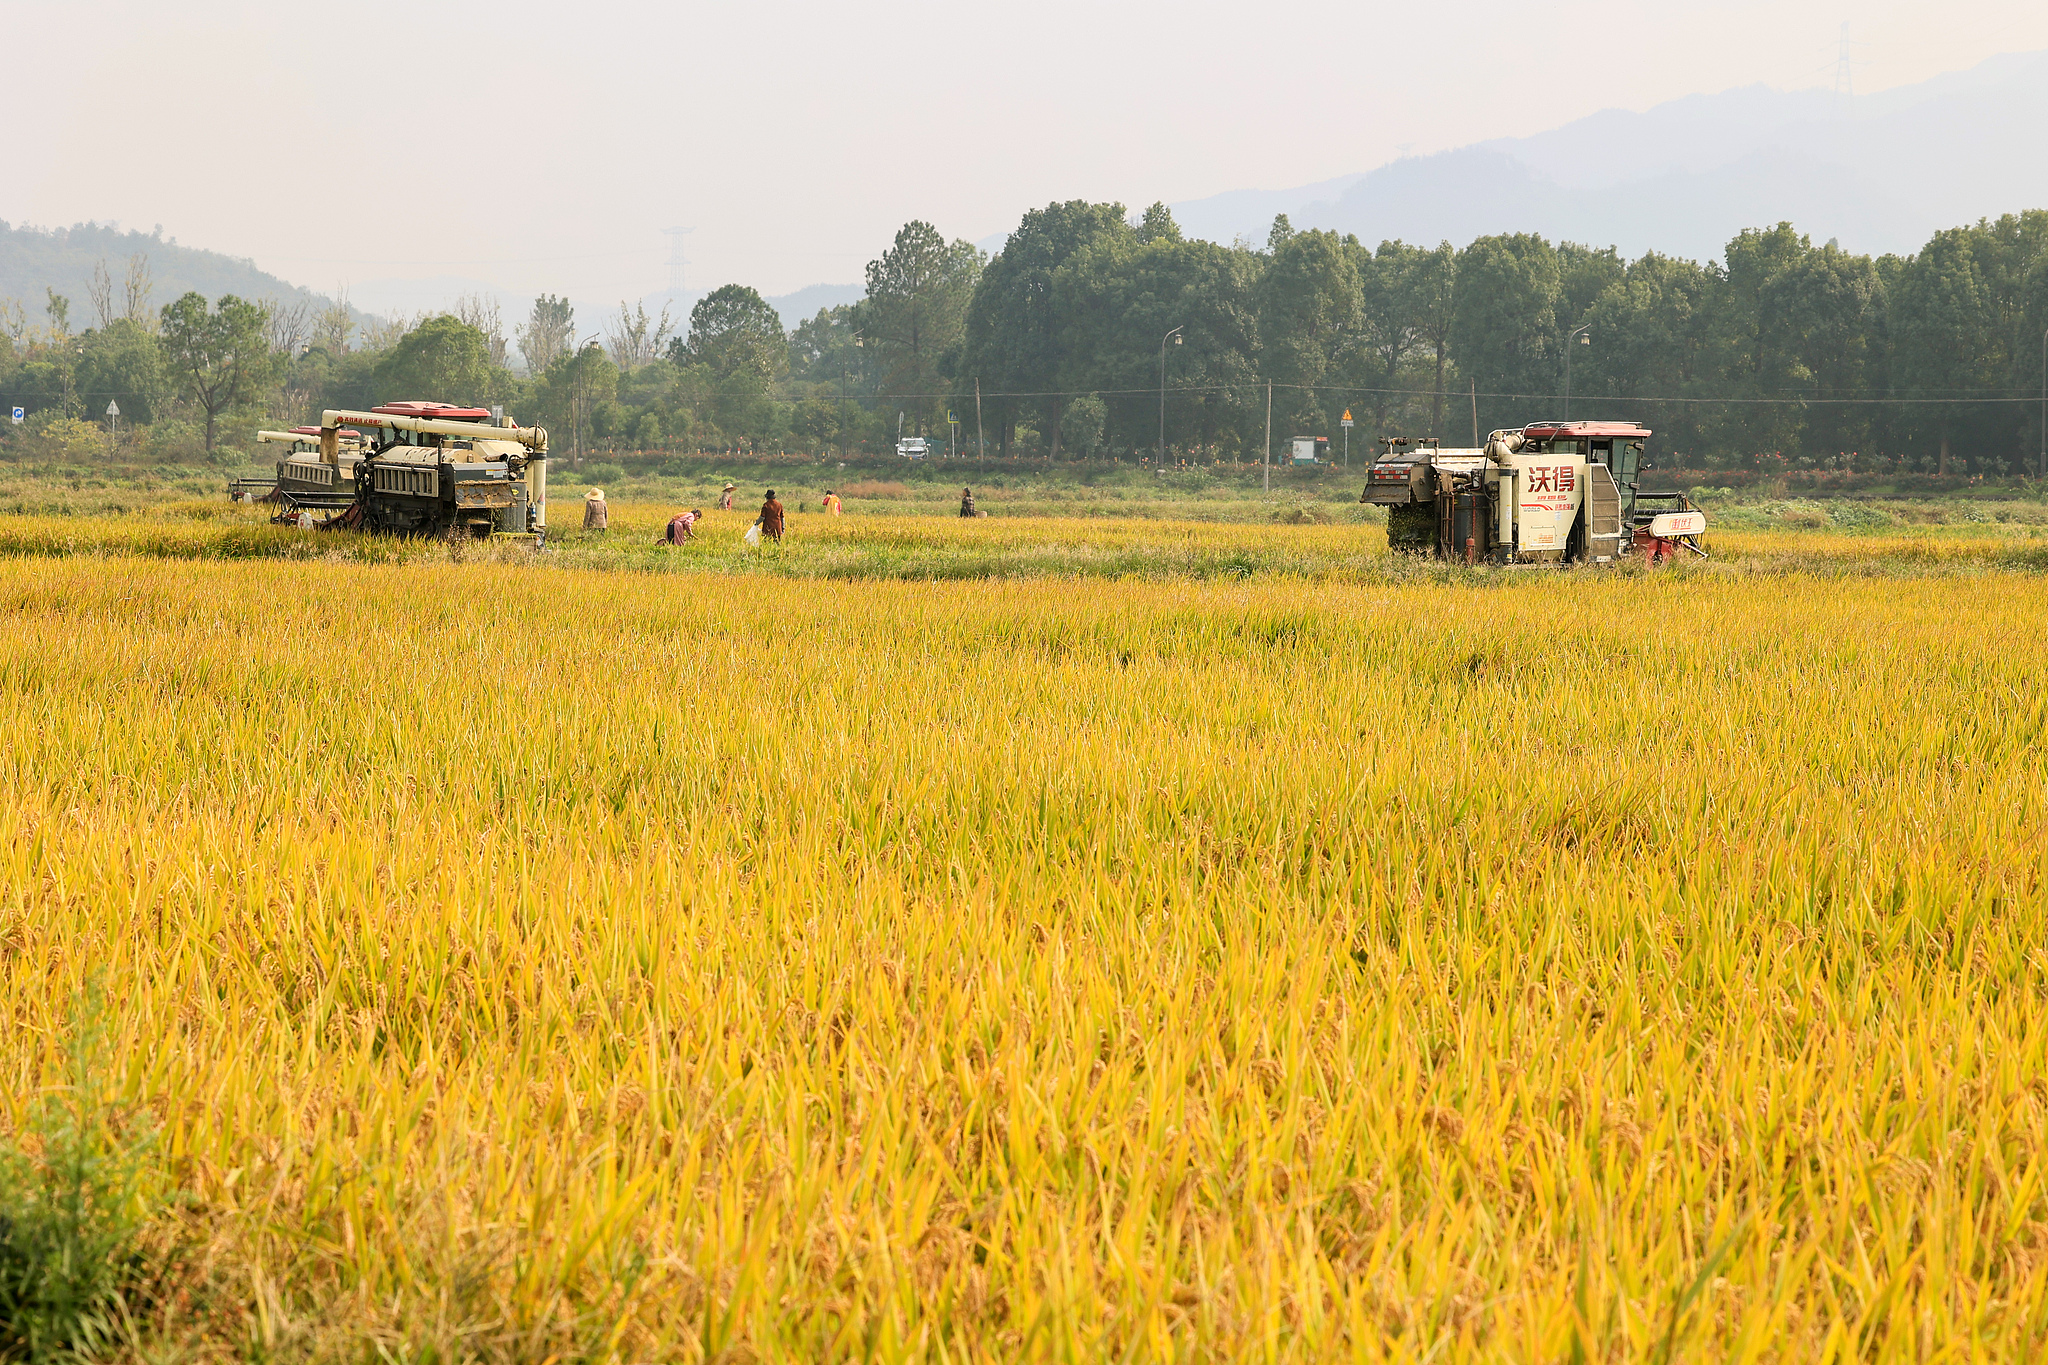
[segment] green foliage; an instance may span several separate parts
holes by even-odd
[[[587,443],[597,433],[596,413],[616,398],[621,373],[599,344],[592,342],[575,353],[559,357],[536,386],[543,419],[554,430],[568,432],[568,454],[579,463]]]
[[[735,284],[724,286],[699,300],[691,311],[688,334],[671,345],[669,357],[679,363],[702,365],[719,384],[750,379],[764,390],[786,370],[789,349],[778,313],[752,288]]]
[[[65,1085],[47,1094],[30,1112],[27,1145],[0,1142],[0,1359],[40,1362],[84,1358],[100,1353],[114,1338],[125,1307],[123,1297],[136,1288],[146,1268],[137,1240],[154,1207],[148,1180],[153,1131],[143,1110],[123,1104],[107,1073],[104,1005],[96,985],[89,987],[74,1022]]]
[[[954,374],[994,394],[1031,394],[1061,388],[1060,376],[1107,356],[1098,346],[1076,347],[1068,330],[1075,320],[1074,303],[1056,290],[1056,276],[1084,252],[1098,246],[1128,243],[1133,237],[1122,204],[1073,200],[1028,211],[1001,251],[983,270],[969,302]],[[1007,453],[1019,419],[1033,409],[1050,410],[1054,404],[1008,397],[985,400],[983,412],[1001,453]],[[956,385],[956,407],[972,385]]]
[[[375,380],[381,401],[435,401],[481,406],[497,396],[496,374],[491,364],[488,340],[480,330],[447,314],[425,320],[402,337],[376,364]]]
[[[1561,391],[1561,365],[1557,318],[1561,284],[1558,255],[1547,241],[1531,233],[1479,238],[1458,255],[1456,296],[1450,324],[1450,348],[1463,371],[1474,378],[1480,391],[1514,396],[1480,402],[1481,431],[1548,414],[1532,413],[1529,405]]]
[[[162,310],[162,345],[166,363],[180,390],[199,404],[206,417],[205,449],[210,453],[215,447],[219,414],[253,399],[270,376],[270,355],[265,334],[268,316],[264,309],[231,295],[222,296],[216,309],[210,311],[204,297],[192,291]]]
[[[867,292],[863,301],[864,345],[876,353],[884,403],[898,403],[912,418],[914,432],[927,435],[937,424],[945,402],[940,396],[948,376],[941,371],[941,357],[958,354],[969,307],[985,264],[984,254],[964,239],[948,243],[931,224],[914,220],[898,232],[890,249],[867,267]]]
[[[103,414],[109,401],[117,402],[124,424],[145,424],[156,419],[171,391],[160,346],[155,336],[137,321],[120,317],[102,330],[86,333],[74,381],[87,416],[96,418]]]

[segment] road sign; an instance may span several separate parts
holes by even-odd
[[[946,420],[949,424],[957,424],[958,420],[951,409],[947,409]]]
[[[105,415],[111,418],[117,418],[120,414],[117,402],[111,399],[105,411]]]
[[[24,420],[25,415],[24,408],[20,406],[14,406],[11,410],[11,417],[12,423],[17,425],[21,424]]]
[[[1352,414],[1348,408],[1344,410],[1341,421],[1342,426],[1348,428],[1353,425]]]

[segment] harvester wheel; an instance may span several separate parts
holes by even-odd
[[[1388,507],[1387,530],[1389,550],[1394,553],[1425,555],[1435,551],[1436,517],[1432,506],[1420,502]]]

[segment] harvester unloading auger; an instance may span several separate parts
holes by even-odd
[[[1652,432],[1631,422],[1537,422],[1523,428],[1494,431],[1482,449],[1442,449],[1427,440],[1409,452],[1397,449],[1411,443],[1394,437],[1371,468],[1361,502],[1387,506],[1389,543],[1392,550],[1491,564],[1612,564],[1631,557],[1662,564],[1683,550],[1706,558],[1700,539],[1706,528],[1706,517],[1680,492],[1640,492],[1644,444]]]
[[[361,433],[362,454],[354,469],[353,498],[344,511],[321,525],[405,535],[488,537],[495,534],[542,539],[546,528],[547,432],[539,427],[522,428],[485,410],[426,401],[383,404],[367,411],[325,410],[317,431],[319,462],[338,470],[348,456],[345,427]]]

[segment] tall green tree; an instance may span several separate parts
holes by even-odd
[[[1939,231],[1899,275],[1892,301],[1898,360],[1909,380],[1901,387],[1907,395],[1929,400],[1926,405],[1939,443],[1938,473],[1949,473],[1952,440],[1959,414],[1954,399],[1982,391],[1995,374],[1985,341],[1993,320],[1989,297],[1968,228]]]
[[[683,367],[676,401],[689,407],[694,420],[706,420],[721,444],[765,437],[775,428],[774,387],[787,375],[789,344],[776,311],[752,288],[729,284],[704,297],[692,308],[687,335],[670,348],[671,358]]]
[[[1057,304],[1058,363],[1048,387],[1101,396],[1102,441],[1124,449],[1151,448],[1159,433],[1160,396],[1156,390],[1161,338],[1178,326],[1184,343],[1168,352],[1164,400],[1168,448],[1213,447],[1236,454],[1254,447],[1264,399],[1256,366],[1262,260],[1257,254],[1205,242],[1165,240],[1142,242],[1129,232],[1104,232],[1051,275],[1048,294]]]
[[[1098,242],[1135,239],[1122,204],[1072,200],[1028,211],[981,275],[969,305],[956,374],[963,382],[956,391],[959,401],[967,402],[972,382],[994,395],[1045,394],[1061,388],[1060,371],[1077,368],[1054,285],[1060,271]],[[1056,431],[1065,408],[1063,399],[995,397],[985,400],[985,414],[1000,452],[1006,455],[1019,418],[1036,411],[1048,433]],[[1163,217],[1153,217],[1153,232],[1164,235],[1171,218],[1162,208]]]
[[[866,267],[865,345],[874,348],[881,368],[883,395],[915,415],[915,431],[927,435],[944,400],[940,395],[946,379],[940,361],[960,346],[968,309],[985,262],[982,253],[965,239],[948,243],[931,224],[914,220],[898,232],[890,249]]]
[[[543,293],[536,298],[527,323],[518,329],[517,340],[531,376],[538,377],[546,373],[557,358],[568,353],[574,342],[574,310],[568,299]]]
[[[537,387],[543,414],[551,427],[568,429],[572,467],[580,468],[598,409],[616,397],[621,373],[600,345],[594,340],[575,352],[558,356]]]
[[[1561,390],[1557,320],[1561,283],[1558,256],[1547,241],[1533,233],[1480,237],[1459,253],[1456,263],[1457,287],[1450,328],[1450,348],[1462,370],[1476,381],[1481,397],[1481,430],[1529,421],[1535,406],[1548,407]]]
[[[87,414],[100,417],[109,402],[117,402],[123,422],[143,425],[156,420],[169,393],[162,351],[155,335],[143,325],[127,317],[116,317],[108,326],[85,334],[75,381]]]
[[[212,310],[200,293],[189,292],[161,310],[161,343],[165,360],[180,390],[198,404],[205,415],[205,448],[210,455],[216,445],[218,416],[239,404],[252,400],[269,376],[271,359],[266,332],[268,317],[260,306],[226,294]]]
[[[1387,415],[1394,402],[1401,365],[1420,341],[1416,301],[1417,273],[1425,253],[1397,240],[1383,242],[1376,252],[1358,251],[1357,265],[1360,293],[1358,350],[1365,362],[1354,371],[1371,393],[1366,397],[1372,412],[1367,436],[1389,435]]]
[[[1361,323],[1362,286],[1355,252],[1335,232],[1312,230],[1279,236],[1276,228],[1275,241],[1258,289],[1261,374],[1274,383],[1275,438],[1290,434],[1317,434],[1324,421],[1326,404],[1314,390],[1324,380],[1338,351],[1349,343]]]
[[[682,363],[703,365],[721,381],[752,377],[763,388],[777,380],[787,370],[788,346],[779,314],[752,288],[731,283],[698,300],[691,311],[687,333],[670,347],[670,358]]]
[[[490,363],[490,348],[486,336],[477,328],[446,314],[425,320],[402,337],[376,365],[376,381],[383,401],[425,400],[472,405],[486,404],[502,388]]]

